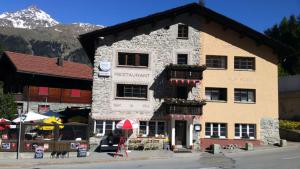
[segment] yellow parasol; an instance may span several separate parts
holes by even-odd
[[[50,124],[57,124],[59,125],[59,129],[65,128],[64,127],[62,124],[61,119],[54,116],[53,116],[48,118],[44,120],[43,119],[43,123]],[[56,126],[38,126],[37,129],[42,130],[54,130],[54,127]]]

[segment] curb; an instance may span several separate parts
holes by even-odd
[[[230,153],[226,152],[222,152],[225,156],[229,156],[230,158],[230,156],[241,155],[251,154],[259,152],[263,152],[278,151],[287,150],[289,149],[300,148],[300,146],[298,145],[292,145],[294,146],[280,147],[273,147],[265,149],[255,149],[251,151],[246,151],[232,152]]]
[[[48,159],[43,159],[48,161],[36,161],[36,162],[31,160],[27,161],[29,159],[26,159],[18,161],[14,161],[6,163],[1,163],[1,167],[11,168],[16,167],[31,167],[35,166],[52,165],[62,165],[67,164],[65,165],[77,164],[96,163],[106,163],[117,162],[134,161],[138,161],[156,159],[154,160],[161,159],[167,159],[171,157],[144,157],[126,158],[122,158],[102,159],[87,159],[89,158],[81,159],[76,158],[70,159],[65,160],[67,161],[62,161],[62,159],[53,159],[53,161],[51,161]],[[35,160],[39,160],[41,159],[37,159]]]

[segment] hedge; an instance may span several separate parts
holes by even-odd
[[[279,124],[280,128],[285,129],[287,129],[300,130],[300,122],[298,121],[281,120],[280,119]]]

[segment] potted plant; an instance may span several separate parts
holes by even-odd
[[[219,138],[219,136],[215,131],[212,136],[211,134],[211,138]]]

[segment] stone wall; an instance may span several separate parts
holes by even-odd
[[[176,63],[177,54],[188,54],[188,64],[193,65],[197,64],[200,65],[200,30],[199,32],[200,24],[198,16],[190,16],[186,13],[175,18],[158,21],[154,24],[143,25],[133,30],[127,30],[119,33],[113,36],[108,36],[99,40],[97,49],[95,53],[94,68],[92,119],[120,119],[129,118],[149,120],[153,118],[154,111],[158,111],[165,95],[171,97],[174,92],[166,83],[163,74],[166,65],[172,63]],[[116,98],[116,83],[125,84],[139,84],[148,85],[148,98],[145,100],[125,100]],[[145,53],[149,54],[149,68],[135,68],[121,67],[117,66],[117,57],[118,52],[132,52]],[[106,61],[111,62],[112,68],[110,77],[98,77],[99,61]],[[189,39],[181,39],[177,38],[177,29],[179,23],[189,24]],[[188,99],[199,99],[199,91],[200,89],[199,84],[190,89]]]
[[[279,121],[278,119],[266,118],[262,118],[260,122],[260,137],[263,144],[272,144],[279,143],[280,138],[279,133]]]

